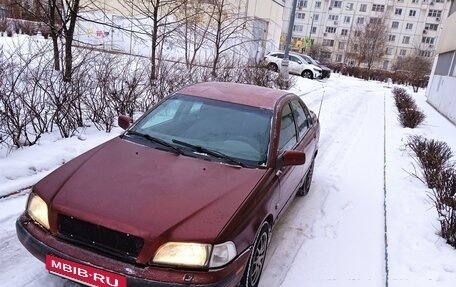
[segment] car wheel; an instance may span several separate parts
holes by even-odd
[[[257,236],[254,243],[252,252],[247,265],[244,276],[239,286],[246,287],[257,287],[259,283],[261,275],[263,269],[268,245],[270,232],[270,227],[268,223],[264,222],[262,226],[260,231]]]
[[[309,70],[304,70],[301,74],[302,77],[306,78],[313,79],[313,75],[311,71]]]
[[[278,67],[275,63],[272,63],[268,64],[268,69],[274,71],[274,72],[278,72]]]
[[[309,171],[308,171],[303,184],[298,190],[297,195],[300,196],[304,196],[308,194],[310,190],[311,183],[313,175],[314,166],[315,158],[312,162],[310,168],[309,166]]]

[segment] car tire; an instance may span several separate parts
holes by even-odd
[[[309,70],[304,70],[301,74],[302,77],[306,78],[313,79],[313,73]]]
[[[266,222],[264,222],[254,241],[252,252],[247,264],[243,278],[239,286],[246,287],[257,287],[260,281],[262,271],[264,266],[267,248],[268,247],[270,232],[270,225]]]
[[[269,65],[267,66],[269,70],[271,70],[275,72],[278,72],[278,66],[274,63],[269,63],[271,64],[267,64]]]
[[[313,175],[314,165],[315,159],[313,159],[305,178],[303,183],[301,187],[298,189],[297,194],[299,196],[304,196],[308,194],[310,190],[311,183]]]

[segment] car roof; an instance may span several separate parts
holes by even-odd
[[[289,92],[276,89],[269,88],[246,84],[222,82],[207,82],[203,83],[195,84],[184,88],[178,91],[178,93],[188,95],[234,103],[263,108],[266,109],[273,110],[278,100],[286,95],[290,94]]]

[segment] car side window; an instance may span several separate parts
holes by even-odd
[[[282,153],[283,151],[292,149],[297,142],[296,131],[295,124],[293,116],[292,111],[289,104],[284,106],[282,111],[281,120],[280,134],[279,139],[279,153]]]
[[[277,53],[276,54],[272,54],[271,56],[276,57],[282,59],[283,59],[283,54]]]
[[[299,102],[298,100],[295,100],[291,102],[291,107],[295,122],[298,129],[300,139],[304,137],[310,126],[310,123],[302,106]]]
[[[297,57],[290,55],[290,58],[289,59],[294,62],[298,63],[302,63]]]

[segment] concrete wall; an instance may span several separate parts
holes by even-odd
[[[456,76],[442,76],[434,75],[428,86],[427,93],[427,101],[455,124],[456,124]]]
[[[435,60],[426,93],[427,98],[429,103],[456,124],[456,42],[455,34],[456,28],[456,5],[454,1],[449,13],[453,12],[443,23],[443,30],[437,46],[437,52],[439,53]]]

